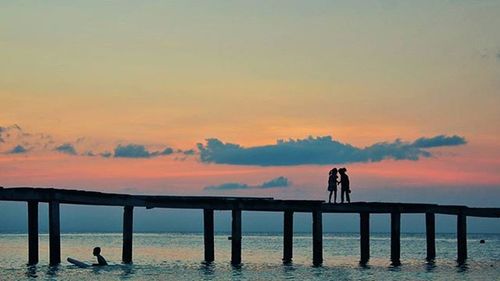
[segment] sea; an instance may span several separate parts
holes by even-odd
[[[312,266],[312,241],[310,233],[294,233],[294,254],[293,263],[286,265],[282,264],[282,235],[278,233],[244,233],[242,243],[242,265],[233,267],[230,263],[230,246],[229,233],[217,233],[215,239],[216,262],[209,264],[203,263],[203,233],[134,233],[133,248],[133,265],[121,265],[121,256],[122,238],[121,233],[68,233],[61,236],[62,263],[55,267],[48,266],[48,235],[40,234],[40,263],[35,266],[27,266],[27,234],[0,234],[0,280],[257,280],[381,280],[385,281],[394,280],[500,280],[500,234],[468,234],[468,259],[466,264],[459,266],[456,262],[456,234],[436,234],[437,259],[433,262],[425,262],[426,248],[425,234],[403,233],[401,239],[401,266],[393,267],[390,263],[390,233],[371,233],[370,243],[371,257],[368,266],[359,266],[359,233],[324,233],[324,264],[319,267]],[[96,246],[102,247],[102,254],[111,265],[104,267],[79,268],[67,262],[65,258],[70,257],[89,263],[95,262],[91,249]]]

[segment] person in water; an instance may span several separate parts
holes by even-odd
[[[101,248],[99,247],[95,247],[93,250],[93,255],[96,256],[97,260],[98,263],[92,265],[95,266],[103,266],[108,265],[106,261],[102,255],[101,257]]]
[[[337,174],[337,170],[338,169],[334,168],[329,172],[328,186],[327,190],[331,193],[329,193],[329,199],[328,203],[331,203],[332,193],[334,194],[334,203],[336,203],[337,197],[337,184],[338,184],[337,180],[338,178]]]
[[[349,178],[347,174],[346,173],[347,169],[345,168],[340,168],[338,171],[340,175],[341,193],[341,203],[344,203],[344,195],[348,203],[350,203],[350,191],[351,193],[350,187]]]

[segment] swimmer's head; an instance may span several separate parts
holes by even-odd
[[[93,250],[93,255],[96,256],[100,254],[101,252],[101,248],[99,247],[95,247]]]

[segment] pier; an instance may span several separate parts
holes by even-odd
[[[123,240],[122,263],[133,263],[133,216],[134,208],[178,208],[203,210],[204,240],[204,260],[209,263],[215,261],[214,236],[214,211],[232,211],[231,230],[231,264],[236,265],[241,264],[242,227],[242,211],[253,211],[282,212],[284,221],[283,234],[283,263],[291,263],[293,258],[293,217],[295,212],[310,213],[312,217],[312,241],[313,265],[320,266],[323,262],[323,239],[322,214],[327,213],[354,213],[360,215],[360,264],[368,263],[370,256],[370,214],[389,214],[391,222],[391,263],[396,266],[401,264],[400,253],[401,214],[420,214],[425,215],[427,260],[432,260],[436,257],[435,238],[435,214],[455,215],[457,219],[457,263],[464,264],[467,258],[467,217],[500,218],[500,208],[472,208],[464,206],[428,204],[365,202],[357,202],[345,204],[330,204],[317,200],[279,200],[271,198],[249,197],[172,196],[133,195],[62,189],[21,187],[0,188],[0,201],[16,201],[27,202],[28,218],[28,264],[33,265],[39,262],[38,203],[48,203],[49,231],[49,265],[58,265],[61,261],[60,230],[60,204],[114,206],[123,207]]]

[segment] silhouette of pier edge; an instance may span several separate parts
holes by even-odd
[[[283,233],[283,263],[291,263],[293,256],[293,216],[295,212],[308,212],[312,214],[312,236],[313,266],[320,266],[323,261],[323,246],[322,213],[360,213],[360,264],[366,264],[370,257],[370,214],[390,214],[391,226],[391,261],[393,265],[401,265],[400,252],[401,214],[410,213],[418,213],[425,214],[426,232],[427,260],[432,261],[436,258],[435,235],[435,214],[457,215],[457,263],[464,264],[467,258],[467,216],[477,217],[500,218],[500,208],[471,208],[467,206],[407,203],[357,202],[346,204],[330,204],[317,200],[279,200],[271,198],[253,197],[193,196],[171,196],[135,195],[48,188],[19,187],[5,188],[0,187],[0,201],[27,201],[28,215],[28,265],[36,265],[39,260],[38,202],[49,203],[49,265],[58,265],[61,261],[60,230],[60,204],[112,206],[120,206],[124,208],[123,219],[123,236],[122,263],[132,263],[133,247],[133,207],[202,209],[204,221],[204,260],[208,263],[215,261],[214,238],[214,211],[232,211],[231,236],[231,263],[238,266],[241,262],[241,246],[242,242],[241,215],[242,211],[260,211],[283,212],[284,216]]]

